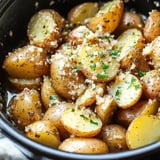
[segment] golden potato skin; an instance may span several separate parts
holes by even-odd
[[[156,10],[152,10],[149,15],[149,17],[148,17],[144,27],[144,36],[147,42],[151,42],[153,40],[158,36],[160,35],[160,28],[159,24],[160,18],[160,11]]]
[[[56,104],[52,107],[48,108],[44,115],[43,120],[50,120],[55,126],[59,131],[60,135],[60,137],[62,140],[69,137],[70,134],[66,130],[62,124],[61,121],[61,117],[62,113],[66,110],[64,109],[70,108],[76,106],[72,103],[63,102]]]
[[[25,126],[30,124],[35,121],[40,120],[42,115],[42,104],[41,104],[39,92],[33,89],[30,90],[30,89],[25,88],[25,89],[14,97],[13,98],[10,105],[9,106],[9,113],[14,122],[21,128],[25,127]]]
[[[17,78],[28,79],[32,79],[40,77],[49,73],[49,66],[47,62],[47,53],[41,48],[32,45],[28,45],[21,48],[19,48],[12,52],[7,55],[4,61],[3,66],[3,67],[10,77]]]
[[[96,2],[85,2],[83,3],[78,5],[72,8],[69,12],[67,16],[67,18],[69,22],[70,23],[74,25],[76,24],[78,25],[87,23],[87,20],[92,17],[97,13],[99,8],[98,7],[98,3]]]
[[[66,55],[57,53],[53,55],[52,54],[51,61],[50,72],[52,80],[53,85],[56,92],[61,96],[68,99],[75,99],[84,92],[85,86],[84,81],[85,79],[82,73],[78,71],[74,70],[75,69],[77,65],[73,62],[69,55]]]
[[[108,125],[104,125],[101,132],[103,141],[108,145],[109,151],[110,152],[116,152],[123,151],[128,149],[126,142],[126,129],[123,127],[117,124],[112,124]]]
[[[144,25],[144,23],[141,16],[136,13],[127,11],[126,10],[123,14],[122,18],[116,30],[115,29],[115,34],[118,35],[119,35],[126,30],[130,28],[137,28],[141,30],[143,29]]]
[[[119,23],[123,13],[123,10],[124,6],[123,1],[119,0],[111,0],[113,1],[106,2],[100,9],[96,15],[92,18],[90,20],[88,24],[88,27],[94,32],[98,31],[104,33],[108,32],[111,33],[116,29]]]
[[[52,122],[48,120],[49,121],[40,120],[39,121],[35,121],[35,122],[25,127],[26,136],[31,139],[42,144],[55,148],[59,148],[58,147],[60,143],[60,140],[59,133],[57,129]]]
[[[65,140],[60,144],[61,145],[57,148],[60,150],[70,152],[78,153],[91,154],[108,153],[108,149],[107,145],[103,141],[96,138],[69,138]]]
[[[27,34],[31,44],[44,48],[47,52],[49,52],[53,53],[55,49],[56,48],[57,48],[59,43],[61,40],[61,31],[65,24],[65,20],[64,19],[59,13],[52,9],[45,9],[41,10],[31,17],[31,18],[28,24]]]
[[[158,70],[152,70],[148,72],[142,77],[143,90],[144,94],[147,98],[155,99],[153,98],[160,100],[160,71]]]

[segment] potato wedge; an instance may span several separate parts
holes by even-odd
[[[98,9],[98,3],[96,2],[87,2],[80,4],[71,9],[68,14],[67,18],[69,22],[70,23],[74,25],[86,24],[89,18],[93,17],[98,11],[99,7]]]
[[[125,109],[130,107],[137,103],[140,98],[142,94],[142,86],[138,78],[132,74],[125,72],[127,73],[121,73],[117,76],[116,77],[115,81],[110,84],[108,88],[108,90],[109,94],[113,96],[114,100],[115,100],[119,107]]]
[[[31,45],[26,45],[28,46],[24,46],[21,48],[19,48],[12,52],[7,55],[4,61],[3,66],[3,67],[10,77],[14,78],[31,79],[38,78],[49,73],[49,66],[47,62],[47,55],[45,51],[42,48]]]
[[[31,17],[31,18],[28,24],[27,34],[31,44],[44,48],[48,52],[54,52],[55,48],[57,48],[59,43],[61,39],[61,33],[63,26],[64,28],[65,21],[64,19],[59,13],[52,9],[44,9],[42,10],[41,10]]]
[[[25,127],[26,136],[31,139],[42,144],[55,148],[58,148],[59,144],[60,144],[60,140],[59,133],[57,129],[52,122],[48,120],[49,121],[39,120],[41,121],[37,121]]]
[[[44,76],[43,78],[43,82],[41,86],[41,98],[42,102],[46,109],[50,108],[48,107],[53,107],[53,106],[61,101],[62,101],[61,97],[56,93],[53,87],[52,82],[50,77]]]
[[[40,120],[42,117],[42,105],[40,100],[40,96],[39,92],[33,89],[30,90],[30,89],[25,88],[25,89],[14,97],[9,105],[9,110],[8,110],[10,115],[13,120],[20,128],[24,128],[25,126],[30,124],[35,121]]]
[[[148,100],[140,101],[133,106],[129,108],[124,110],[125,109],[122,109],[118,110],[116,118],[117,123],[118,123],[124,126],[128,127],[131,122],[137,117],[141,115],[153,115],[157,113],[158,109],[159,105],[160,107],[160,102],[158,100],[154,99],[152,100],[150,99],[147,101]]]
[[[89,43],[84,41],[78,53],[78,57],[77,58],[79,63],[80,69],[87,78],[96,82],[108,82],[112,80],[117,74],[119,72],[119,68],[120,64],[119,63],[116,59],[111,57],[108,52],[108,47],[106,46],[100,47],[101,44],[95,43],[96,44]]]
[[[102,121],[97,116],[94,112],[89,109],[83,108],[79,109],[74,107],[75,108],[70,108],[65,110],[62,114],[61,119],[61,121],[65,129],[70,133],[76,136],[81,137],[93,137],[99,133],[101,129],[102,125]]]
[[[104,124],[108,124],[110,121],[117,108],[117,105],[115,101],[111,95],[104,95],[103,97],[99,97],[97,101],[95,109],[97,114],[100,118]]]
[[[142,54],[141,53],[144,46],[144,39],[141,31],[135,28],[131,29],[129,29],[124,32],[117,38],[117,42],[114,47],[111,53],[110,53],[111,55],[116,57],[121,63],[121,68],[126,70],[130,70],[137,69],[139,65],[139,62],[142,56]]]
[[[92,83],[94,84],[90,84],[83,94],[79,97],[77,98],[75,104],[76,102],[76,106],[81,107],[87,106],[91,106],[96,100],[98,96],[102,96],[104,92],[105,86],[105,84],[101,83],[96,84]]]
[[[57,148],[60,150],[70,152],[76,153],[91,154],[108,153],[108,149],[107,145],[103,141],[96,138],[69,138],[65,140],[60,144],[61,145]]]
[[[88,27],[94,32],[98,31],[99,32],[105,33],[107,32],[112,33],[117,27],[121,19],[123,12],[124,5],[122,0],[112,0],[110,1],[103,4],[105,5],[103,5],[95,16],[89,20]]]
[[[123,127],[117,124],[111,124],[109,125],[104,125],[101,132],[103,142],[104,141],[108,145],[109,151],[110,152],[116,152],[123,151],[128,149],[126,142],[126,129]]]
[[[160,100],[160,71],[158,70],[153,70],[149,71],[143,76],[141,80],[142,80],[143,88],[144,95],[148,98],[155,99],[155,98],[159,100]]]
[[[153,40],[158,36],[160,36],[160,28],[159,24],[160,18],[160,11],[159,11],[155,9],[153,10],[149,13],[149,16],[146,21],[144,28],[144,36],[147,42],[151,42]]]
[[[160,141],[160,119],[158,117],[151,115],[142,115],[133,120],[132,122],[127,130],[126,135],[126,141],[129,148],[129,149],[133,149],[145,146],[146,145],[148,145],[157,141]]]

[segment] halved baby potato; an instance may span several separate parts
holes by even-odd
[[[31,44],[38,46],[43,48],[49,52],[54,52],[55,48],[57,48],[59,43],[61,40],[61,33],[63,26],[64,28],[65,21],[64,19],[59,13],[52,9],[45,9],[41,10],[33,15],[28,24],[27,34]]]
[[[68,15],[68,19],[69,23],[73,24],[73,25],[77,24],[78,25],[82,24],[86,24],[89,18],[93,17],[98,11],[99,7],[98,9],[98,3],[96,2],[86,2],[84,3],[83,3],[79,5],[76,6],[69,11]]]
[[[141,31],[136,28],[132,28],[125,31],[117,38],[117,42],[113,48],[111,55],[115,57],[119,60],[121,64],[121,68],[127,70],[132,70],[138,68],[140,59],[142,58],[142,54],[141,53],[144,46],[144,39]]]
[[[121,19],[123,12],[124,5],[122,0],[114,0],[107,2],[103,4],[96,15],[94,17],[89,20],[88,27],[94,32],[99,31],[97,32],[105,33],[107,32],[112,33],[117,27]]]
[[[48,120],[49,121],[39,120],[41,121],[36,121],[33,123],[25,127],[26,136],[31,139],[37,142],[54,148],[58,148],[58,146],[59,146],[61,142],[60,141],[59,133],[57,129],[52,122]]]
[[[10,115],[13,120],[18,126],[18,127],[23,128],[27,125],[31,124],[32,122],[40,120],[42,117],[42,106],[40,98],[40,95],[38,91],[37,90],[25,88],[25,89],[14,97],[12,99],[10,105],[9,103],[9,108],[8,110]]]
[[[49,73],[49,65],[47,61],[47,54],[42,48],[31,45],[28,45],[21,47],[10,53],[9,52],[5,59],[3,65],[3,67],[10,77],[22,79],[31,79],[38,78]]]
[[[117,105],[115,101],[111,95],[107,94],[102,97],[99,97],[97,98],[95,110],[98,116],[99,116],[103,123],[107,124],[110,123],[111,119],[115,112],[117,108]]]
[[[126,137],[126,141],[129,148],[129,149],[133,149],[145,146],[146,145],[148,145],[157,141],[160,141],[160,120],[157,116],[151,115],[142,115],[133,120],[127,130]]]
[[[117,76],[116,77],[115,81],[110,84],[108,88],[108,90],[109,94],[113,96],[114,100],[115,100],[119,107],[125,109],[130,107],[137,103],[140,98],[142,94],[142,86],[139,79],[137,77],[130,73],[126,72],[127,73],[121,73]]]
[[[102,44],[96,43],[92,43],[88,42],[88,38],[86,41],[84,41],[78,53],[77,58],[79,63],[80,69],[87,78],[96,82],[108,82],[112,80],[117,74],[119,71],[119,67],[120,65],[118,61],[114,58],[109,55],[108,47],[106,46],[99,46]]]
[[[61,97],[56,93],[54,88],[53,87],[52,82],[50,77],[46,76],[43,77],[43,82],[41,86],[41,98],[42,102],[46,109],[50,108],[48,107],[53,107],[53,106],[61,101]]]
[[[61,116],[61,121],[65,129],[70,133],[76,136],[81,137],[93,137],[97,135],[100,131],[102,126],[102,122],[98,116],[92,111],[91,110],[86,108],[82,108],[78,109],[77,107],[71,108],[69,108],[64,111]]]
[[[106,143],[99,139],[95,138],[80,138],[76,137],[74,138],[69,138],[63,141],[58,148],[60,150],[68,152],[78,153],[89,154],[93,154],[108,153],[108,147]]]

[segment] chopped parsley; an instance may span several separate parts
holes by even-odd
[[[116,100],[120,100],[121,91],[119,86],[118,89],[116,91],[115,96]]]
[[[75,108],[72,108],[71,112],[75,112]]]
[[[98,122],[95,121],[91,119],[90,122],[91,124],[98,125]]]
[[[108,36],[104,36],[104,39],[109,43],[111,43],[110,37]]]
[[[146,75],[146,72],[139,70],[138,73],[139,76],[142,77]]]
[[[50,101],[51,106],[54,106],[57,102],[57,97],[53,95],[50,96],[51,103]]]
[[[118,58],[120,55],[120,50],[118,49],[113,49],[115,50],[111,50],[109,54],[110,56],[114,58]]]
[[[108,75],[99,73],[98,75],[97,73],[97,78],[101,79],[105,79],[110,77]]]
[[[92,61],[90,61],[91,64],[90,67],[93,71],[94,70],[96,69],[96,64]]]
[[[106,54],[103,50],[102,52],[99,52],[99,56],[102,58],[103,58],[107,55]]]
[[[73,68],[73,72],[77,72],[79,70],[79,66],[74,66]]]
[[[134,87],[136,90],[140,89],[141,85],[140,87],[140,84],[134,83],[136,82],[136,78],[132,77],[130,82],[129,83],[128,90],[130,87]]]
[[[83,114],[82,114],[79,116],[86,120],[88,120],[88,117]]]
[[[106,71],[109,67],[109,65],[107,65],[103,62],[101,62],[101,67],[105,73]]]

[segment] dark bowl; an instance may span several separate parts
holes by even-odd
[[[8,118],[6,112],[7,101],[8,95],[6,91],[5,79],[4,72],[1,67],[0,70],[1,88],[0,86],[2,98],[0,106],[2,106],[2,110],[0,112],[0,125],[2,132],[12,140],[28,157],[32,157],[34,159],[41,159],[42,157],[45,159],[51,158],[52,159],[72,159],[77,160],[75,159],[94,160],[120,160],[125,159],[134,160],[146,159],[144,160],[155,159],[160,159],[159,155],[160,151],[160,141],[141,148],[133,150],[116,153],[100,154],[93,155],[87,154],[78,154],[63,152],[37,143],[25,137],[26,136],[16,129]],[[29,20],[32,15],[39,10],[45,8],[53,8],[61,14],[65,16],[70,9],[77,4],[84,2],[86,0],[55,0],[57,1],[49,0],[29,0],[25,1],[19,0],[1,0],[0,3],[0,57],[1,55],[0,61],[1,65],[3,61],[6,54],[13,49],[23,44],[26,40],[26,27]],[[147,15],[150,10],[154,8],[159,9],[159,1],[145,0],[135,0],[127,2],[126,6],[129,8],[134,8],[138,12]]]

